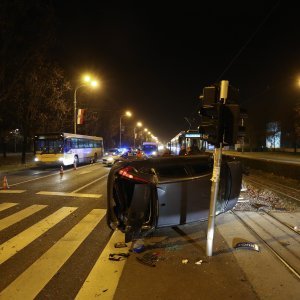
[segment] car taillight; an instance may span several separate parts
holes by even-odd
[[[125,177],[141,183],[148,183],[148,181],[143,178],[137,176],[131,173],[136,172],[136,170],[132,167],[129,166],[124,168],[120,170],[119,170],[118,174],[122,176],[123,177]]]

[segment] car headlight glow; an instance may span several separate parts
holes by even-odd
[[[34,159],[35,162],[38,162],[39,160],[36,156]]]

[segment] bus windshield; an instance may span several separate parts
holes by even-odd
[[[35,152],[37,153],[46,154],[50,154],[63,153],[63,140],[60,136],[60,138],[55,138],[39,139],[35,140]]]
[[[142,151],[147,155],[156,156],[157,154],[158,148],[157,144],[145,143],[144,143],[142,147]]]

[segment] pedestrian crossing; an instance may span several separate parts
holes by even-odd
[[[38,195],[55,196],[74,197],[85,198],[101,198],[102,196],[102,194],[95,194],[79,193],[75,191],[71,192],[60,192],[44,191],[40,191],[35,193]],[[12,190],[8,189],[10,190],[0,190],[0,194],[18,194],[26,192],[26,190]]]
[[[93,231],[104,217],[106,213],[106,209],[92,209],[81,219],[52,246],[43,253],[30,265],[24,270],[20,272],[16,278],[0,291],[0,299],[34,299],[43,289]],[[121,261],[117,263],[108,260],[110,250],[114,251],[112,245],[117,241],[124,241],[124,234],[117,230],[112,236],[108,244],[99,257],[83,285],[80,289],[76,299],[94,299],[104,290],[109,288],[109,293],[104,297],[112,297],[123,268],[126,261]],[[1,266],[9,260],[13,260],[15,254],[21,253],[24,248],[41,237],[45,233],[64,220],[70,215],[75,213],[78,207],[61,207],[47,216],[5,241],[0,246],[0,277],[3,276]],[[17,207],[18,203],[0,203],[0,211],[4,211],[10,209],[11,214],[0,219],[0,237],[2,231],[19,222],[44,210],[48,205],[31,205],[20,210],[13,211],[13,207]]]

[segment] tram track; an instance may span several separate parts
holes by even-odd
[[[300,189],[299,189],[275,182],[276,183],[268,181],[267,181],[260,177],[248,176],[247,176],[244,182],[248,182],[260,187],[262,187],[271,191],[279,195],[292,200],[295,201],[300,204]]]
[[[265,212],[233,211],[232,212],[239,222],[243,224],[258,240],[259,244],[261,244],[262,252],[264,248],[269,251],[291,272],[295,275],[298,280],[300,280],[300,255],[299,251],[300,243],[300,235],[298,231],[292,228],[292,224],[287,224],[278,218]]]

